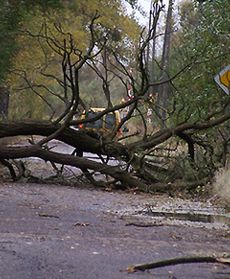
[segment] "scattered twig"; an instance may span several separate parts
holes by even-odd
[[[125,225],[125,226],[129,226],[144,227],[151,227],[158,226],[162,226],[165,224],[161,223],[141,223],[131,222],[126,224]]]
[[[38,216],[41,217],[54,218],[59,218],[59,216],[46,213],[38,213]]]
[[[197,256],[181,257],[168,259],[141,264],[133,265],[129,266],[127,269],[128,272],[134,272],[139,270],[141,271],[145,271],[145,270],[157,268],[162,267],[173,265],[189,263],[203,263],[201,262],[210,263],[215,263],[230,264],[230,254],[227,255],[223,254],[218,256],[213,255],[203,256]]]
[[[78,222],[74,224],[75,227],[80,226],[81,227],[85,227],[89,226],[89,223],[84,223]]]

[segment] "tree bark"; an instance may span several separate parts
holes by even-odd
[[[174,0],[169,0],[169,2],[166,21],[165,33],[164,40],[162,57],[161,62],[161,77],[162,81],[164,81],[168,79],[169,64],[170,44],[172,29],[172,16],[173,6]],[[169,102],[170,94],[170,84],[171,83],[168,82],[164,83],[158,87],[158,95],[157,99],[158,113],[160,115],[163,125],[165,125],[165,121],[167,117],[167,110]]]
[[[112,144],[104,142],[104,146],[99,140],[92,137],[83,131],[77,131],[70,128],[66,128],[56,139],[85,152],[90,152],[95,154],[99,153],[105,155],[118,157],[127,153],[124,146],[114,141]],[[24,120],[26,121],[4,122],[0,122],[0,138],[18,136],[23,136],[38,135],[46,137],[53,133],[59,128],[60,128],[60,124],[55,124],[49,121],[36,121]]]

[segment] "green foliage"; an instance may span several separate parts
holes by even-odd
[[[38,6],[45,9],[50,8],[59,8],[63,7],[62,1],[60,0],[45,0],[47,1],[41,0],[28,0],[24,1],[18,1],[22,3],[20,4],[23,5],[28,9],[32,9],[36,6]]]
[[[126,60],[133,56],[133,50],[130,46],[136,44],[138,35],[139,28],[135,21],[126,16],[120,0],[112,1],[104,0],[82,1],[65,1],[63,5],[62,9],[56,9],[51,12],[46,12],[37,5],[33,10],[27,9],[26,15],[20,25],[20,28],[26,32],[19,33],[16,39],[18,50],[14,57],[13,65],[14,73],[7,76],[7,82],[11,86],[12,96],[10,105],[11,117],[23,117],[28,115],[33,118],[38,116],[47,117],[52,114],[49,103],[60,113],[65,105],[56,97],[42,87],[36,88],[36,85],[44,85],[60,96],[64,97],[64,89],[56,79],[63,80],[62,65],[62,52],[58,54],[57,48],[51,49],[49,44],[45,38],[47,34],[55,40],[60,47],[64,47],[64,42],[68,42],[66,47],[70,49],[69,33],[71,36],[72,42],[76,51],[71,56],[72,63],[76,63],[79,58],[78,53],[85,53],[90,43],[89,24],[97,12],[100,16],[95,23],[97,32],[96,36],[103,41],[98,40],[98,46],[103,43],[104,37],[108,37],[107,48],[107,60],[111,54],[110,48],[116,48],[116,52],[119,57],[125,57]],[[80,90],[81,98],[88,106],[106,106],[107,102],[102,89],[102,80],[87,66],[82,68],[80,75]],[[115,94],[111,99],[115,102],[120,101],[123,93],[119,79],[112,77],[112,71],[107,78],[111,79],[110,86]],[[104,72],[103,66],[100,66],[102,57],[98,57],[98,62],[99,71]],[[40,99],[44,98],[47,102],[43,102],[43,109],[41,103],[37,101],[40,94]],[[34,86],[38,93],[32,92],[30,86]],[[28,36],[27,30],[31,34],[35,36]],[[37,34],[43,35],[39,39]],[[24,108],[21,110],[17,108],[19,106]],[[67,96],[70,97],[69,90]]]
[[[2,83],[6,75],[6,72],[10,65],[12,53],[14,52],[16,48],[15,39],[15,30],[17,29],[19,21],[20,15],[20,11],[16,8],[18,7],[9,7],[11,6],[6,4],[6,1],[2,0],[0,3],[0,42],[1,40],[0,49],[0,83]]]
[[[184,107],[183,114],[183,118],[193,118],[193,120],[206,117],[208,113],[212,111],[215,103],[215,108],[221,107],[229,97],[222,92],[218,93],[217,87],[214,81],[214,76],[225,66],[229,64],[230,58],[229,44],[230,38],[229,28],[230,14],[229,0],[223,0],[221,1],[207,1],[199,5],[194,4],[188,1],[184,3],[181,9],[182,17],[181,28],[174,38],[174,49],[172,56],[173,74],[175,73],[190,63],[191,67],[180,76],[175,83],[177,89],[176,100],[180,107]]]
[[[183,1],[180,7],[180,15],[181,22],[177,32],[173,34],[172,43],[172,53],[170,58],[171,72],[171,77],[186,67],[185,71],[176,78],[173,82],[174,93],[172,98],[173,106],[173,117],[171,118],[173,125],[184,122],[192,122],[209,120],[229,112],[229,96],[222,91],[215,82],[214,78],[223,68],[229,64],[230,58],[229,42],[230,40],[229,26],[230,16],[230,8],[228,0],[214,1],[206,1],[201,4],[196,1]],[[204,132],[198,132],[194,135],[192,130],[188,131],[192,136],[195,143],[195,152],[196,156],[195,160],[198,166],[197,171],[207,177],[213,175],[213,171],[226,163],[228,154],[227,143],[229,132],[229,121],[221,125],[211,128]],[[181,169],[186,170],[186,175],[189,168],[183,165]],[[192,171],[189,175],[193,176]]]
[[[0,0],[0,42],[1,40],[0,49],[0,83],[4,83],[5,77],[6,79],[7,72],[10,68],[14,57],[18,50],[18,46],[16,42],[17,32],[22,22],[25,21],[28,16],[30,11],[36,10],[36,7],[40,7],[45,11],[49,8],[56,8],[61,7],[61,0],[49,0],[45,1],[39,0],[32,0],[10,1]]]

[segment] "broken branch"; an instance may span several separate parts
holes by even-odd
[[[223,255],[219,256],[219,257],[214,255],[208,256],[198,256],[180,257],[156,261],[148,263],[133,265],[128,267],[127,270],[129,272],[134,272],[139,270],[141,271],[145,271],[145,270],[157,268],[162,267],[173,265],[189,263],[204,263],[202,262],[209,263],[213,262],[225,264],[230,264],[230,254],[228,255]]]

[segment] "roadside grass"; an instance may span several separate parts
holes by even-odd
[[[216,195],[220,198],[220,202],[230,209],[230,164],[224,168],[221,169],[216,173],[215,178],[213,185],[213,190],[215,195]]]

